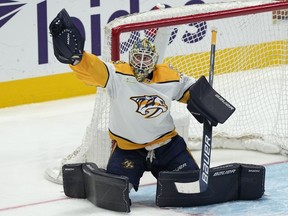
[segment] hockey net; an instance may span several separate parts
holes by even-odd
[[[160,56],[159,61],[170,64],[179,71],[197,79],[202,75],[208,76],[210,52],[211,29],[215,27],[218,31],[216,49],[215,72],[213,86],[217,91],[236,107],[235,113],[223,124],[213,128],[213,148],[249,149],[269,153],[275,153],[288,155],[288,14],[288,1],[241,1],[235,2],[189,5],[177,8],[168,8],[139,13],[116,19],[105,26],[104,54],[102,57],[104,61],[119,60],[128,61],[128,53],[132,45],[141,38],[146,37],[155,43]],[[109,99],[104,89],[98,89],[95,100],[94,114],[84,136],[83,143],[73,152],[62,160],[60,166],[46,169],[46,178],[57,183],[62,183],[61,166],[66,163],[72,163],[90,161],[105,169],[110,153],[111,142],[107,132],[109,120]],[[187,110],[185,105],[174,103],[172,113],[178,132],[185,138],[190,149],[200,149],[202,140],[203,128],[192,116]]]

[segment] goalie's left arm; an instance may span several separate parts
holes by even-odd
[[[189,90],[190,96],[188,103],[187,108],[194,117],[201,123],[203,123],[204,117],[210,122],[212,126],[217,126],[218,123],[223,123],[232,115],[236,108],[231,104],[218,93],[213,89],[204,76],[202,76],[191,86]]]

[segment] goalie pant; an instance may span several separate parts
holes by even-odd
[[[173,172],[160,172],[157,182],[156,203],[159,207],[188,207],[205,205],[237,200],[252,200],[261,198],[265,190],[265,170],[264,166],[245,164],[233,163],[211,168],[209,174],[209,185],[207,190],[202,193],[192,193],[188,191],[180,191],[176,184],[194,182],[199,180],[199,171]],[[63,166],[63,182],[64,192],[66,196],[74,198],[86,198],[95,205],[101,208],[121,212],[130,212],[129,186],[129,182],[127,177],[109,174],[104,170],[100,169],[93,163],[80,163],[78,164],[67,164]]]

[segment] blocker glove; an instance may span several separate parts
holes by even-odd
[[[218,122],[222,124],[232,115],[236,108],[225,99],[217,92],[213,89],[204,76],[202,76],[191,86],[189,90],[190,94],[190,98],[187,105],[187,108],[190,112],[198,121],[203,124],[204,118],[208,120],[212,126],[217,126]]]
[[[50,35],[51,33],[53,43],[54,53],[55,57],[62,63],[69,64],[73,64],[77,62],[80,62],[82,58],[85,39],[82,36],[79,30],[75,26],[72,21],[71,18],[65,9],[62,9],[49,25]]]

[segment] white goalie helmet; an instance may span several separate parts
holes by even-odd
[[[143,39],[135,43],[131,49],[129,55],[129,62],[130,64],[133,68],[134,74],[138,82],[143,82],[147,77],[154,69],[157,63],[159,54],[156,51],[155,45],[146,38]]]

